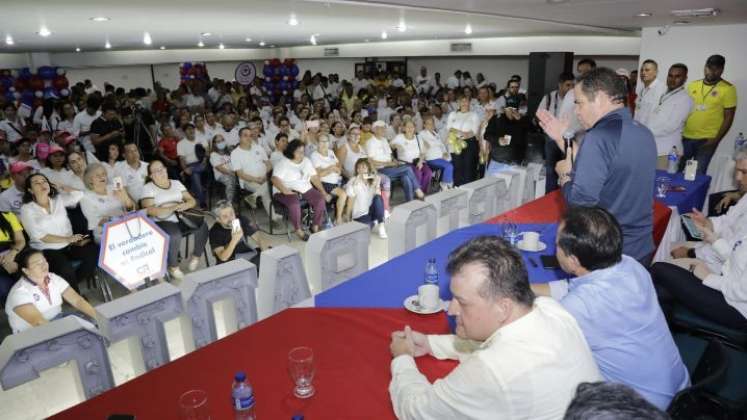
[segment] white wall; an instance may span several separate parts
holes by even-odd
[[[747,24],[736,25],[679,27],[673,27],[663,36],[658,35],[657,28],[643,28],[642,36],[640,60],[653,59],[658,62],[660,79],[665,78],[669,67],[677,61],[686,64],[689,69],[689,80],[703,79],[703,70],[706,58],[713,54],[720,54],[727,58],[723,78],[736,85],[738,97],[743,101],[747,96],[747,56],[744,51],[747,38]],[[737,107],[734,123],[717,150],[717,154],[732,154],[735,136],[740,132],[747,132],[747,104],[741,103]]]

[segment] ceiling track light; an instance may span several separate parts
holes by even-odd
[[[201,40],[200,40],[197,45],[197,46],[201,48],[205,46],[204,42]]]
[[[112,47],[111,43],[108,41],[106,41],[105,46],[106,49],[111,49]]]
[[[51,35],[51,31],[45,26],[42,26],[38,32],[37,32],[39,36],[44,37],[48,37]]]
[[[159,48],[160,50],[164,50],[167,48],[164,46],[160,46]]]
[[[81,52],[81,48],[80,47],[76,47],[75,50],[75,52]]]
[[[248,42],[252,42],[252,38],[248,37],[244,39],[246,40],[244,41]]]
[[[219,49],[223,50],[224,48],[225,50],[225,45],[222,43],[219,44]]]
[[[288,23],[291,26],[296,26],[300,23],[299,22],[295,14],[291,14],[289,18]]]
[[[381,39],[387,39],[388,37],[388,35],[386,31],[382,31],[381,35]]]
[[[151,35],[147,32],[145,32],[143,38],[143,43],[146,45],[150,45],[152,44],[152,40]]]
[[[653,14],[649,12],[642,12],[637,14],[636,13],[636,17],[649,17],[653,16]]]
[[[110,20],[110,18],[105,16],[95,16],[97,17],[92,17],[88,19],[92,21],[95,22],[105,22]]]
[[[464,30],[465,34],[469,35],[472,34],[473,30],[471,24],[468,23],[465,28]]]
[[[266,45],[265,41],[261,41],[259,42],[259,46],[265,47],[264,46]]]
[[[11,35],[6,35],[5,41],[6,45],[12,46],[13,44],[14,46],[14,41]]]

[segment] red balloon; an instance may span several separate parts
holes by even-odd
[[[35,98],[33,102],[33,109],[35,109],[43,105],[43,98]]]
[[[4,85],[0,84],[0,96],[4,95],[5,93],[5,89]]]
[[[52,84],[52,85],[55,89],[60,90],[65,89],[69,87],[69,85],[68,81],[65,76],[58,76],[53,79]]]
[[[274,67],[278,67],[281,63],[281,61],[277,58],[275,58],[271,60],[271,65]]]
[[[33,75],[29,80],[29,87],[33,90],[43,90],[44,88],[44,80],[40,77],[37,75]]]
[[[198,78],[199,78],[203,77],[204,73],[204,70],[202,65],[197,65],[193,67],[194,73],[194,75]]]
[[[21,92],[27,89],[28,88],[28,84],[26,80],[18,79],[16,79],[14,83],[14,88],[15,86],[16,91]]]

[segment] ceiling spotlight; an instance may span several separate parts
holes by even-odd
[[[81,52],[81,48],[80,47],[76,47],[75,52]]]
[[[382,39],[387,39],[388,37],[388,35],[386,31],[382,31],[381,36]]]
[[[106,49],[111,49],[112,47],[111,43],[108,41],[106,41],[105,46]]]
[[[51,33],[47,27],[44,26],[43,25],[37,33],[39,33],[37,34],[43,37],[47,37],[51,35]]]
[[[219,49],[223,50],[224,48],[225,50],[225,45],[222,43],[219,44]]]
[[[472,29],[471,24],[467,24],[464,30],[465,34],[469,35],[472,34],[473,30]]]
[[[209,37],[213,34],[210,32],[202,32],[200,35],[204,37]]]
[[[266,45],[265,41],[260,41],[259,44],[260,46],[264,47]]]
[[[653,14],[649,12],[642,12],[637,14],[636,13],[636,17],[649,17],[653,16]]]
[[[300,23],[295,15],[296,14],[291,14],[289,20],[288,19],[288,24],[291,26],[296,26]]]
[[[246,40],[244,41],[248,42],[252,42],[252,38],[248,37],[244,39]]]
[[[147,32],[145,32],[143,38],[143,43],[146,45],[150,45],[152,44],[152,40],[151,35]]]
[[[197,46],[201,48],[205,46],[204,42],[201,40],[200,40],[197,45]]]
[[[313,45],[317,45],[316,35],[311,35],[310,39],[310,43]]]
[[[95,16],[97,17],[92,17],[88,19],[95,22],[105,22],[110,20],[110,18],[105,16]]]
[[[11,35],[6,35],[5,41],[6,45],[14,45],[14,41]]]
[[[164,46],[160,46],[160,50],[164,50],[167,48]]]

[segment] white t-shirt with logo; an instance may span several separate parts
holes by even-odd
[[[120,177],[131,198],[137,203],[141,200],[143,189],[147,175],[147,163],[140,161],[140,165],[137,169],[133,168],[125,161],[120,161],[115,164],[114,171],[114,176]]]
[[[205,149],[206,152],[208,148],[207,142],[200,140],[196,139],[191,141],[183,137],[177,144],[177,155],[184,158],[187,165],[194,163],[198,161],[195,150],[195,147],[200,143]]]
[[[369,213],[369,210],[374,197],[378,191],[380,182],[380,177],[376,174],[373,181],[369,186],[368,181],[359,176],[352,178],[347,184],[345,188],[346,194],[353,199],[352,219],[356,219]]]
[[[327,168],[328,167],[337,164],[339,162],[335,154],[330,150],[327,151],[327,156],[323,156],[318,150],[311,154],[311,161],[315,169]],[[341,174],[337,172],[331,172],[321,178],[321,182],[332,184],[336,184],[340,183],[341,179]]]
[[[152,182],[147,183],[143,188],[143,199],[150,198],[154,200],[154,206],[157,207],[167,204],[181,203],[184,202],[183,192],[188,191],[181,182],[176,180],[170,180],[170,184],[169,188],[165,189],[158,187]],[[177,216],[173,213],[164,218],[152,217],[157,221],[179,222]]]
[[[217,168],[224,165],[228,165],[223,169],[232,170],[231,161],[231,156],[227,154],[223,154],[215,152],[210,153],[210,163],[213,169],[214,177],[216,180],[227,175],[219,171]]]
[[[70,285],[63,278],[53,273],[49,273],[49,282],[48,286],[50,299],[48,299],[37,285],[24,277],[18,280],[9,292],[5,307],[9,322],[14,334],[32,328],[32,326],[17,314],[13,309],[26,304],[33,304],[46,320],[50,321],[60,313],[63,301],[62,295]]]
[[[408,140],[404,134],[398,134],[392,141],[391,145],[395,147],[397,151],[397,158],[399,160],[411,163],[415,159],[420,157],[420,150],[417,138],[416,136]]]
[[[8,189],[0,193],[0,212],[13,212],[16,216],[20,216],[21,211],[20,210],[23,203],[23,192],[17,189],[15,185],[11,185]]]

